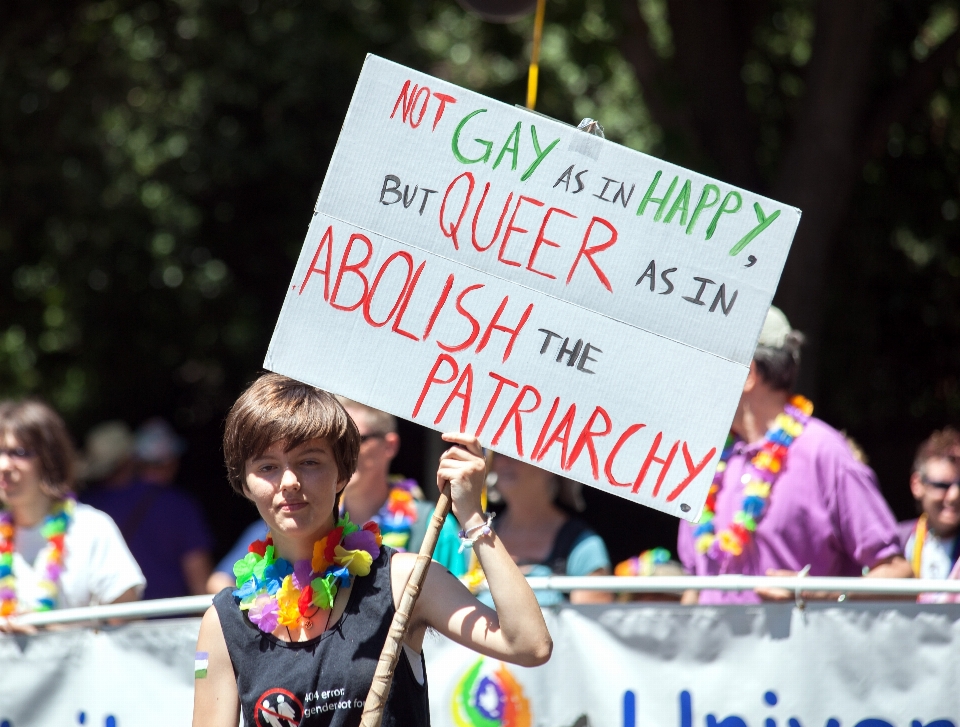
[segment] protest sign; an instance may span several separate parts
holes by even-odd
[[[512,107],[383,59],[367,56],[265,360],[265,367],[439,430],[459,429],[476,435],[486,447],[689,520],[698,517],[799,218],[796,209],[628,149],[527,110]]]

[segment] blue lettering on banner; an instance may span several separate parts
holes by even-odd
[[[104,719],[104,727],[118,727],[118,721],[116,717],[112,715],[107,715]],[[83,710],[77,713],[77,725],[87,725],[87,715]],[[14,723],[8,719],[0,718],[0,727],[15,727]],[[931,725],[927,727],[941,727],[938,725]]]
[[[693,716],[693,697],[690,691],[682,690],[678,696],[678,727],[695,727]],[[721,718],[712,713],[707,713],[704,718],[704,727],[751,727],[746,719],[738,715],[731,715]],[[628,689],[623,696],[623,727],[636,727],[636,693]],[[868,717],[858,721],[851,727],[898,727],[898,725],[880,718]],[[915,718],[908,727],[958,727],[951,719],[938,719],[925,723]],[[775,692],[767,691],[763,696],[764,703],[771,707],[776,706],[779,700]],[[805,727],[798,717],[789,717],[787,721],[788,727]],[[843,727],[839,719],[832,717],[826,721],[824,727]],[[777,721],[768,716],[764,721],[764,727],[777,727]]]

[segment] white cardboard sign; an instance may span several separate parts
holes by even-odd
[[[509,106],[375,56],[367,56],[266,357],[265,367],[436,429],[470,431],[491,449],[688,520],[698,518],[770,303],[799,220],[800,211],[629,149],[526,110]]]

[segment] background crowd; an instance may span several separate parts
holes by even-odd
[[[84,444],[77,478],[22,444],[3,444],[4,482],[28,474],[44,491],[27,506],[26,526],[0,525],[25,553],[54,551],[66,509],[43,537],[35,518],[76,482],[82,500],[111,515],[146,576],[146,595],[197,592],[256,513],[242,497],[225,498],[220,441],[225,410],[259,368],[304,230],[364,57],[370,51],[512,104],[523,100],[532,19],[501,25],[487,24],[449,0],[333,0],[321,4],[289,0],[72,0],[57,4],[10,2],[0,6],[0,240],[5,285],[0,285],[0,399],[39,396],[66,421],[62,439]],[[737,547],[776,554],[750,563],[750,572],[826,567],[845,573],[889,569],[941,576],[957,558],[956,433],[943,427],[960,419],[957,219],[960,214],[960,16],[953,3],[859,0],[856,6],[808,1],[549,0],[540,68],[539,112],[575,124],[585,116],[601,119],[609,139],[800,207],[805,215],[775,300],[808,338],[797,382],[770,382],[763,350],[742,405],[712,506],[713,530],[679,532],[674,518],[501,461],[490,496],[504,537],[532,569],[554,563],[588,572],[670,572],[728,572]],[[430,477],[441,449],[435,434],[404,421],[371,426],[365,448],[420,485],[399,486],[417,503],[436,496]],[[821,489],[798,515],[777,497],[793,475],[769,483],[779,452],[765,435],[790,405],[790,423],[804,429],[788,459],[805,460]],[[423,509],[378,482],[366,500],[392,499],[391,516],[404,521]],[[794,385],[815,404],[814,418],[785,395]],[[798,547],[809,527],[827,547],[813,554]],[[168,512],[184,513],[184,531],[164,526]],[[890,510],[905,521],[893,546]],[[836,497],[841,482],[856,490],[851,503]],[[869,518],[852,515],[850,503],[869,505]],[[754,477],[749,484],[731,482],[734,472]],[[767,539],[774,522],[784,539]],[[19,423],[3,430],[27,437]]]
[[[897,523],[861,450],[846,436],[813,415],[813,403],[793,391],[798,378],[803,335],[773,306],[767,316],[699,523],[680,522],[678,540],[638,554],[613,567],[602,537],[579,516],[585,507],[580,485],[524,462],[490,453],[486,503],[498,516],[493,526],[508,552],[526,575],[633,575],[694,574],[795,575],[941,579],[960,576],[960,433],[947,426],[919,444],[910,480],[903,483],[917,503],[917,518]],[[65,425],[54,411],[40,402],[29,401],[0,403],[0,514],[0,572],[4,617],[29,610],[146,598],[168,598],[235,587],[234,564],[244,558],[249,544],[266,538],[266,524],[255,518],[215,568],[211,557],[219,550],[197,501],[175,485],[184,443],[164,419],[150,418],[133,433],[121,421],[107,421],[88,432],[81,456],[75,457]],[[409,551],[419,550],[433,507],[416,481],[390,473],[401,444],[395,417],[349,399],[340,400],[360,432],[359,460],[338,507],[358,522],[377,521],[387,545]],[[470,550],[461,548],[455,520],[450,517],[442,529],[434,558],[477,591],[484,576]],[[791,598],[791,593],[763,587],[754,591],[687,593],[685,603],[744,603]],[[575,591],[565,597],[575,603],[611,601],[611,592]],[[536,594],[542,606],[556,605],[566,598],[556,591]],[[933,591],[920,600],[945,600]],[[807,594],[832,599],[838,594]]]

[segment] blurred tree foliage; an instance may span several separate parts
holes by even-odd
[[[506,26],[484,24],[448,0],[65,0],[57,4],[7,0],[0,10],[0,394],[40,393],[59,406],[79,434],[101,418],[121,417],[135,423],[156,412],[169,416],[194,441],[196,471],[217,478],[216,438],[225,408],[259,367],[364,55],[371,51],[511,103],[523,102],[532,18]],[[922,0],[549,0],[544,38],[538,110],[567,122],[598,117],[613,140],[801,206],[805,217],[778,298],[794,322],[813,338],[805,384],[825,419],[852,432],[872,458],[889,497],[903,516],[911,511],[904,480],[912,449],[929,430],[957,420],[959,408],[960,250],[958,246],[960,115],[957,3]]]

